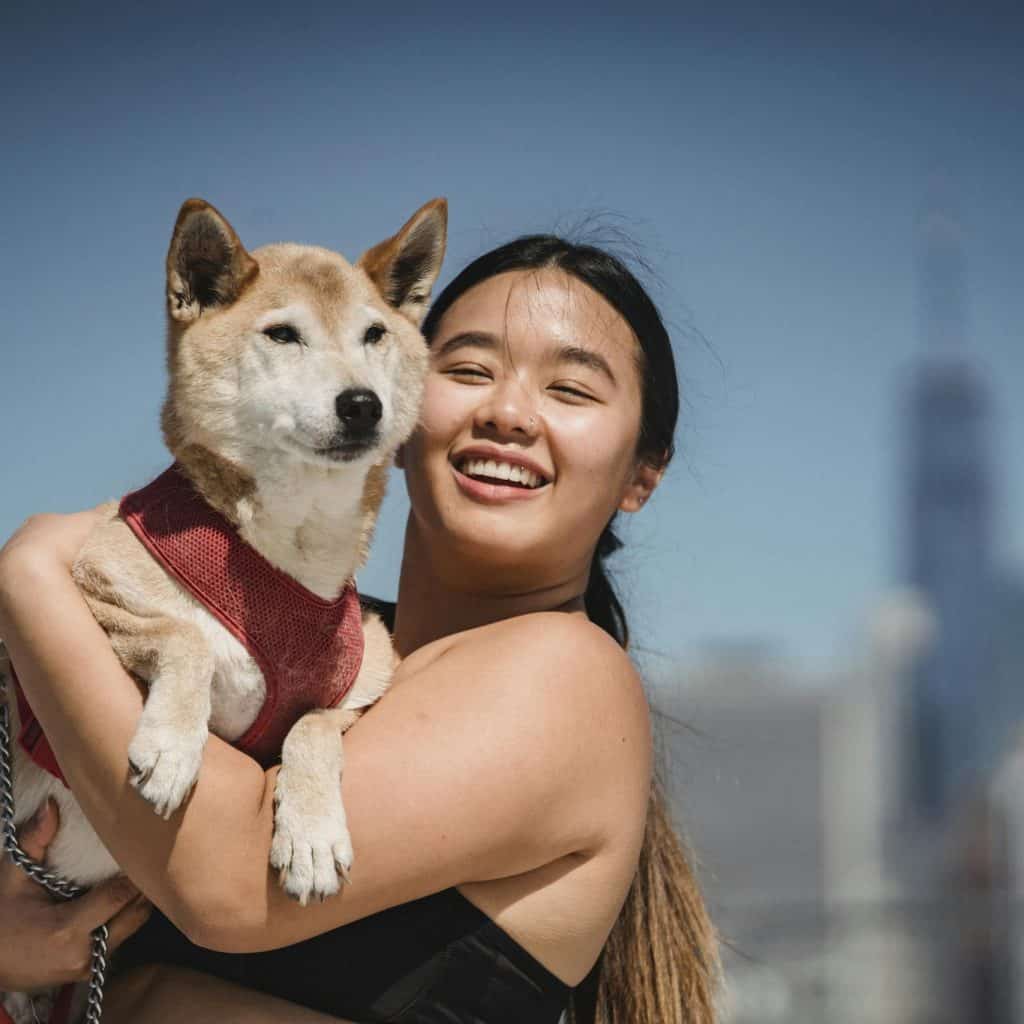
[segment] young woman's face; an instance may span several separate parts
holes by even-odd
[[[636,510],[656,483],[659,474],[638,460],[636,451],[641,419],[641,386],[636,339],[626,321],[603,297],[579,280],[557,269],[509,272],[489,279],[462,295],[444,315],[435,333],[420,425],[401,456],[419,537],[447,557],[457,553],[460,573],[481,576],[489,588],[509,592],[564,582],[587,570],[597,538],[617,508]]]

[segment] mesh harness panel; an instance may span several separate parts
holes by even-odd
[[[281,746],[293,723],[309,710],[337,706],[356,680],[362,661],[364,643],[359,598],[353,582],[349,581],[336,601],[323,600],[267,561],[238,535],[234,527],[204,500],[176,463],[145,487],[122,498],[120,515],[159,563],[242,643],[261,669],[266,687],[266,699],[254,723],[234,745],[267,767],[279,758]],[[18,739],[35,762],[62,779],[53,753],[18,686],[19,711],[23,723]]]

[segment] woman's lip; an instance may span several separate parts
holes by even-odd
[[[485,504],[503,504],[510,501],[517,501],[528,500],[535,497],[546,488],[546,484],[535,488],[531,488],[485,483],[460,472],[455,466],[451,465],[456,481],[461,490],[471,498]]]

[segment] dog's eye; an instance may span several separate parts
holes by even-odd
[[[289,344],[300,343],[301,340],[298,331],[289,325],[275,325],[265,329],[262,333],[273,340],[282,344]]]
[[[384,337],[387,332],[386,328],[383,324],[375,323],[368,327],[364,333],[363,342],[366,345],[373,345],[377,343]]]

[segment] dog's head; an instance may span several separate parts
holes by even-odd
[[[417,420],[429,355],[419,328],[442,262],[446,239],[447,205],[442,198],[426,203],[395,235],[369,250],[354,266],[329,249],[280,243],[247,252],[227,220],[207,202],[190,198],[179,212],[167,258],[169,392],[163,414],[164,437],[175,456],[192,447],[203,448],[251,475],[271,457],[283,455],[326,469],[346,464],[370,466],[389,456],[411,433]]]

